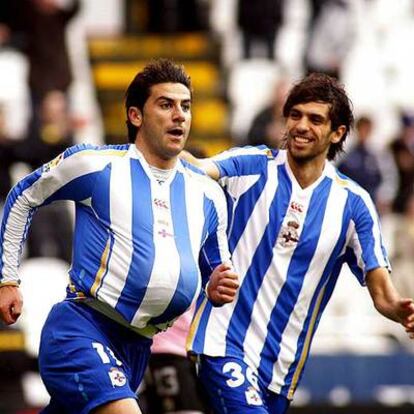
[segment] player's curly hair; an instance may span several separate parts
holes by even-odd
[[[128,142],[134,142],[138,131],[138,128],[131,123],[128,118],[128,109],[132,106],[138,107],[142,111],[147,100],[151,93],[150,88],[156,84],[165,83],[180,83],[187,87],[192,95],[191,79],[185,71],[183,66],[176,63],[169,59],[162,58],[156,59],[147,64],[134,78],[126,90],[125,99],[125,106],[127,118],[126,122],[128,133]]]
[[[286,119],[294,105],[312,102],[319,102],[328,103],[330,107],[329,112],[331,123],[331,130],[336,130],[339,126],[344,125],[346,130],[340,142],[330,145],[327,158],[332,161],[338,154],[343,151],[343,146],[347,136],[354,123],[354,118],[352,110],[352,103],[347,95],[343,85],[338,82],[338,80],[323,73],[312,73],[304,78],[293,86],[287,98],[283,108],[283,114]]]

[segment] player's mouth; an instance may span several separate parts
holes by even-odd
[[[295,135],[292,138],[293,141],[298,144],[303,145],[311,143],[313,140],[314,139],[305,136]]]
[[[177,127],[167,130],[167,132],[168,134],[173,136],[177,138],[182,138],[184,135],[184,129],[179,127]]]

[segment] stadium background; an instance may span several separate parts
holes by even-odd
[[[123,108],[123,93],[134,74],[153,57],[171,57],[184,64],[192,78],[194,87],[193,125],[189,143],[211,155],[229,147],[248,143],[247,134],[255,115],[274,98],[274,86],[278,81],[299,79],[310,66],[337,74],[348,90],[357,116],[367,115],[374,121],[370,147],[376,153],[389,153],[391,144],[405,128],[414,126],[414,41],[414,0],[300,0],[280,1],[284,19],[278,25],[273,57],[269,58],[263,44],[255,44],[250,58],[244,57],[242,47],[242,32],[236,19],[237,0],[82,0],[80,12],[68,26],[67,38],[74,78],[68,92],[70,105],[65,111],[64,119],[69,120],[74,142],[109,143],[125,142],[125,120]],[[345,271],[319,327],[302,383],[297,392],[291,412],[307,414],[414,413],[414,346],[399,327],[383,319],[374,311],[368,293]],[[17,326],[0,331],[0,413],[32,413],[46,401],[47,397],[36,373],[36,356],[40,326],[50,306],[63,295],[68,265],[65,250],[70,249],[70,236],[46,233],[41,231],[36,243],[43,245],[36,253],[26,251],[21,269],[26,310]],[[30,110],[26,57],[13,44],[0,43],[0,136],[10,141],[26,144]],[[414,208],[396,212],[380,205],[386,242],[392,259],[398,260],[397,284],[406,296],[414,296],[414,250],[404,251],[401,244],[414,246]],[[7,165],[13,182],[31,169],[23,157]],[[312,18],[312,5],[326,11],[316,22],[322,26],[318,33]],[[310,42],[316,31],[321,37],[321,46]],[[56,216],[45,215],[43,223],[56,220]],[[414,132],[409,139],[414,158]],[[347,145],[348,152],[355,143],[352,135]],[[55,248],[56,240],[64,245],[61,250]],[[72,211],[65,205],[60,205],[60,211]],[[72,0],[57,0],[64,6]],[[0,155],[7,154],[1,145]],[[309,49],[316,54],[309,58]]]

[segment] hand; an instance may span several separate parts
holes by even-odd
[[[2,286],[0,289],[0,318],[8,325],[15,323],[20,315],[22,310],[23,301],[22,296],[20,290],[17,286]]]
[[[216,267],[210,277],[210,280],[207,286],[207,295],[209,299],[214,305],[219,306],[233,301],[236,295],[239,285],[238,279],[238,275],[234,271],[231,265],[227,263],[222,263]]]
[[[405,327],[405,331],[408,333],[410,338],[414,340],[414,301],[410,297],[405,299],[401,299],[397,302],[396,307],[396,314],[401,324]]]

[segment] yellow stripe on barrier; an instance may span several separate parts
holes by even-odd
[[[25,351],[25,342],[23,333],[19,331],[11,331],[0,331],[0,352],[15,351]]]

